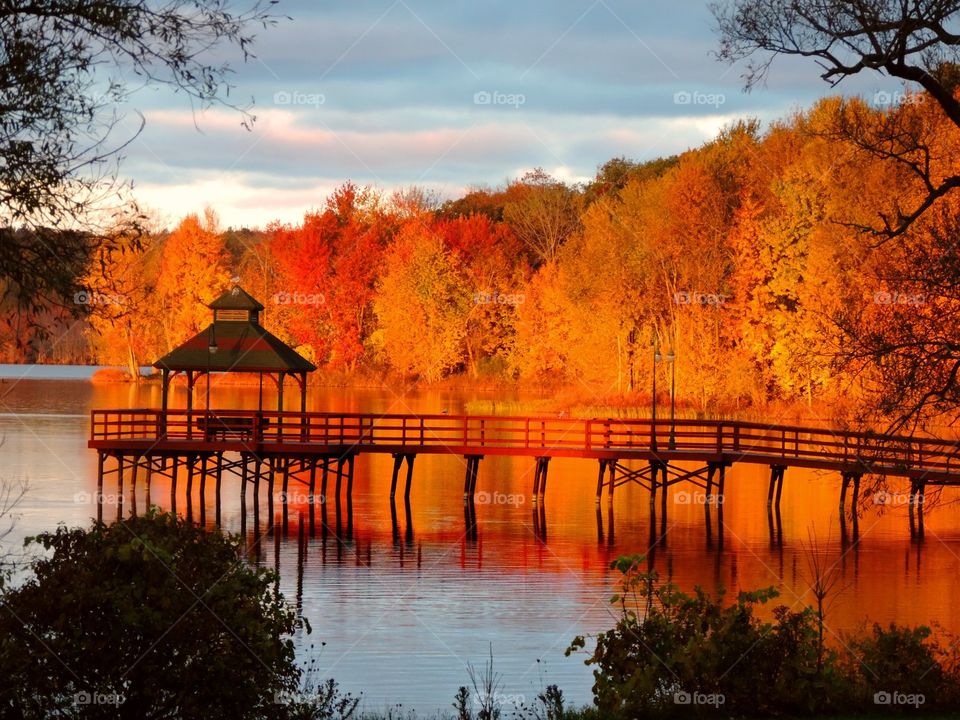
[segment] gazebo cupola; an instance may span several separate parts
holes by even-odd
[[[263,410],[263,376],[273,378],[278,388],[278,410],[283,410],[284,382],[287,376],[292,376],[300,388],[300,411],[306,410],[306,376],[317,367],[259,324],[260,314],[265,306],[236,284],[207,306],[213,311],[213,322],[191,338],[155,362],[153,366],[162,372],[162,410],[168,410],[170,382],[176,374],[183,373],[187,380],[187,410],[193,410],[195,383],[200,376],[207,375],[208,386],[210,373],[241,372],[259,374],[259,409]]]
[[[213,319],[215,324],[219,322],[243,322],[259,325],[259,314],[265,308],[262,304],[250,295],[238,285],[234,286],[207,306],[214,311]]]

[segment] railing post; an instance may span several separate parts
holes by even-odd
[[[723,423],[718,421],[717,430],[717,454],[723,454]]]
[[[740,426],[738,422],[734,427],[733,452],[739,452],[740,442]]]
[[[528,416],[525,420],[525,432],[524,447],[528,449],[530,446],[530,419]]]
[[[585,450],[589,452],[592,448],[591,425],[591,420],[588,419],[584,421],[584,425],[585,443],[584,441]]]

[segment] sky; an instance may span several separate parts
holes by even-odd
[[[185,214],[213,206],[225,227],[261,227],[273,221],[296,223],[345,180],[389,191],[417,185],[446,198],[459,196],[469,188],[498,186],[537,166],[568,182],[585,182],[611,157],[647,160],[699,146],[736,119],[757,118],[766,125],[837,91],[867,96],[896,91],[899,86],[876,76],[859,78],[834,89],[821,80],[813,61],[777,60],[764,87],[743,93],[742,68],[717,61],[714,22],[706,0],[486,0],[479,2],[408,0],[351,0],[347,2],[279,1],[278,12],[291,17],[257,33],[256,58],[245,64],[234,56],[231,99],[241,105],[253,100],[256,121],[251,131],[242,128],[240,113],[222,106],[198,112],[183,95],[152,89],[140,90],[125,106],[127,128],[136,127],[136,110],[146,119],[146,127],[126,150],[122,174],[134,180],[136,197],[162,224],[173,225]]]

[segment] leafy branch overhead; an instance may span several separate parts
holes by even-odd
[[[228,0],[169,0],[161,4],[143,0],[1,0],[0,5],[0,220],[5,228],[64,228],[77,232],[52,238],[33,235],[29,246],[13,235],[6,236],[0,256],[0,293],[19,307],[29,307],[37,298],[63,300],[80,290],[76,270],[102,240],[87,233],[120,223],[136,224],[138,219],[118,170],[123,150],[143,129],[143,116],[126,117],[119,107],[145,86],[166,87],[186,96],[194,109],[220,103],[239,110],[242,123],[249,128],[254,119],[248,105],[239,106],[229,99],[231,66],[220,59],[223,48],[233,48],[245,62],[252,57],[254,29],[274,24],[273,2],[255,0],[245,9],[236,13]]]
[[[960,102],[956,95],[960,57],[960,35],[955,32],[960,3],[955,0],[916,0],[908,3],[900,0],[730,0],[710,5],[720,30],[719,58],[729,62],[747,60],[744,78],[747,90],[766,80],[773,62],[779,55],[814,59],[821,68],[821,77],[833,86],[862,72],[872,72],[913,83],[940,108],[950,123],[960,127]],[[866,135],[848,127],[850,139],[864,151],[900,162],[919,178],[923,191],[910,205],[879,213],[879,223],[863,227],[883,239],[899,236],[943,196],[960,186],[960,175],[950,170],[944,171],[923,162],[926,145],[895,121],[882,132]],[[845,132],[841,117],[838,132]]]

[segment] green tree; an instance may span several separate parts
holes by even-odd
[[[108,526],[96,524],[90,530],[61,528],[34,539],[48,553],[33,564],[34,577],[3,596],[4,613],[0,614],[0,706],[3,717],[43,718],[61,714],[89,717],[154,718],[256,718],[277,716],[284,707],[275,702],[276,695],[295,692],[300,682],[291,636],[302,623],[275,589],[275,573],[251,566],[242,558],[240,541],[215,532],[208,532],[171,515],[152,513]]]

